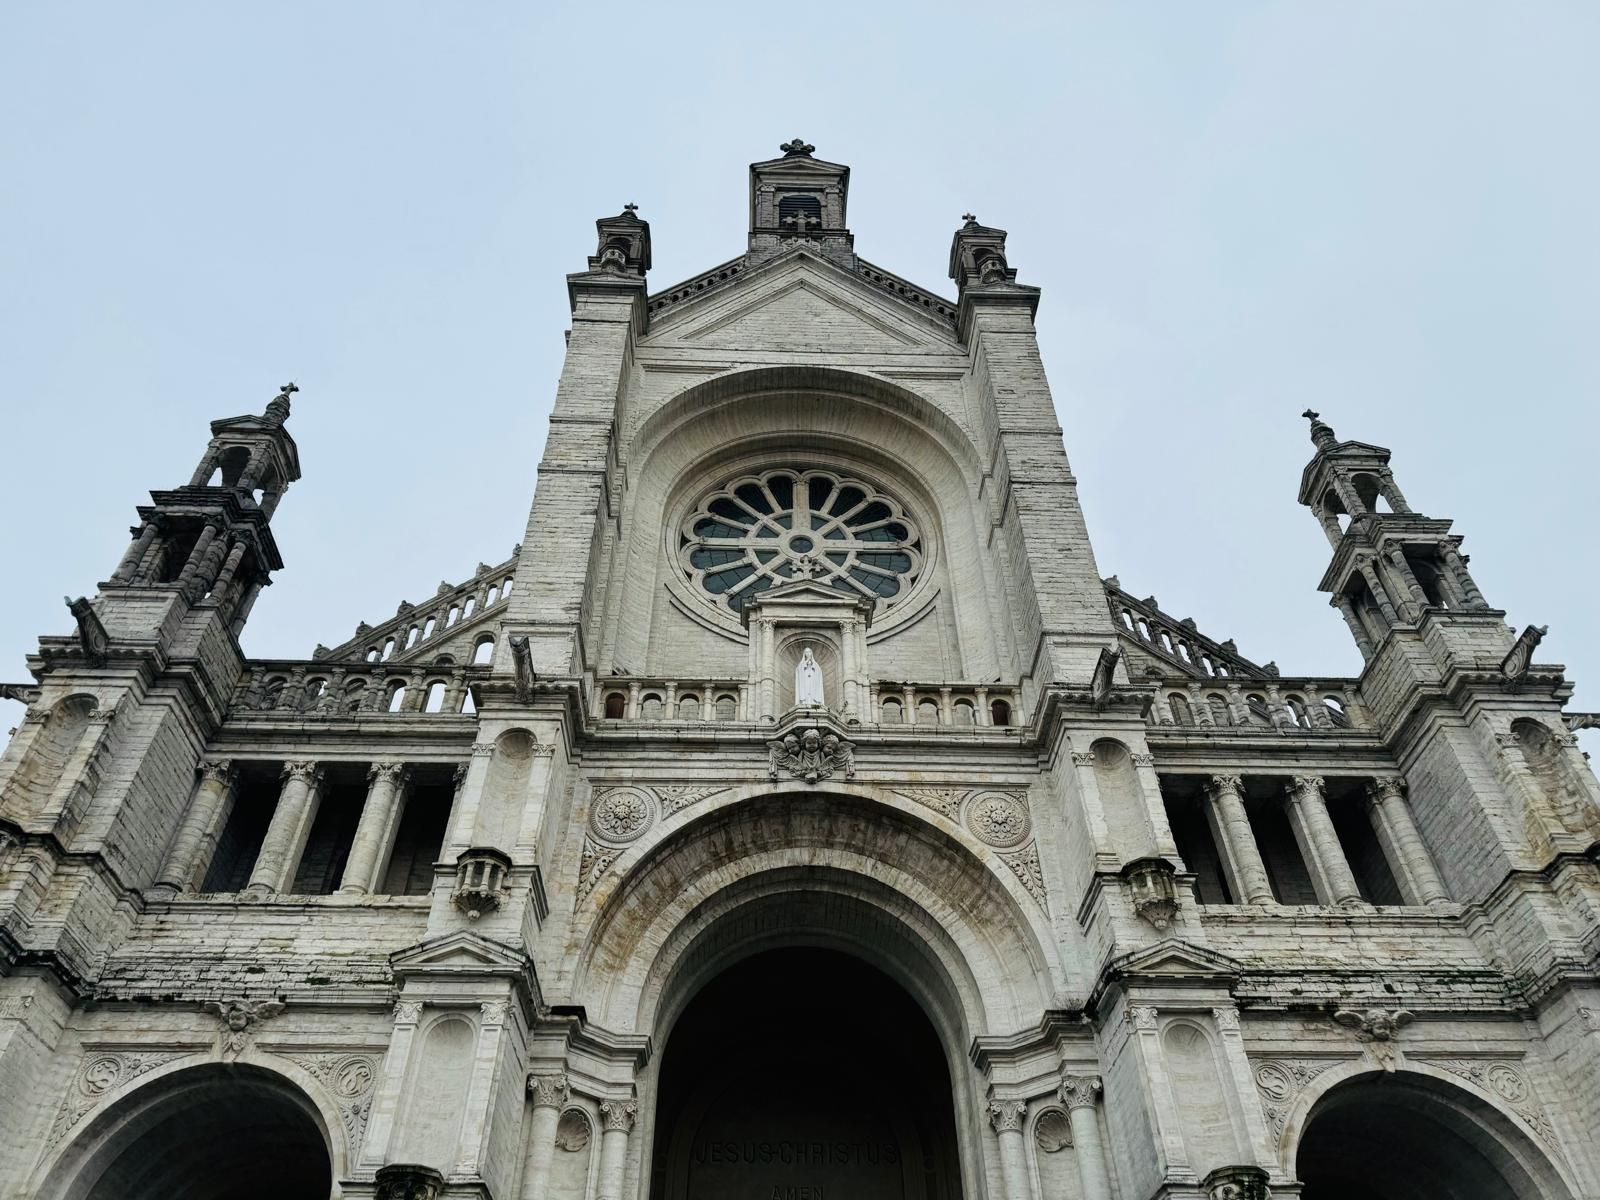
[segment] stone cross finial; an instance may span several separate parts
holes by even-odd
[[[636,212],[638,205],[634,203],[630,202],[623,206],[624,213],[631,216]]]
[[[975,214],[970,212],[962,214],[962,220],[967,224],[976,224],[977,220]]]
[[[1311,422],[1310,432],[1313,443],[1320,449],[1326,449],[1336,444],[1337,439],[1332,428],[1320,420],[1320,414],[1308,408],[1301,415]]]
[[[281,426],[290,414],[290,397],[300,390],[292,381],[281,386],[279,394],[267,404],[264,415],[267,420]]]
[[[298,392],[300,390],[294,382],[290,381],[280,387],[280,393],[286,397]]]
[[[790,142],[781,144],[779,148],[786,157],[801,156],[810,156],[815,149],[814,145],[805,142],[799,138],[795,138]]]

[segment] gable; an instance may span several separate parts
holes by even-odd
[[[920,310],[800,248],[764,267],[738,276],[728,284],[666,313],[655,323],[647,340],[656,344],[720,350],[770,349],[783,352],[889,354],[913,352],[926,348],[948,353],[955,346],[953,335],[945,333]]]

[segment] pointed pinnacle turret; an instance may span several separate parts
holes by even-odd
[[[1311,422],[1310,433],[1311,439],[1319,450],[1326,450],[1337,444],[1337,438],[1332,428],[1320,420],[1320,414],[1308,408],[1302,415]]]

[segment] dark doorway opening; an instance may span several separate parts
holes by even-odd
[[[897,983],[857,958],[825,949],[795,948],[761,953],[744,960],[713,980],[691,1001],[670,1034],[662,1063],[650,1186],[650,1200],[959,1200],[961,1187],[951,1085],[942,1046],[925,1013]]]

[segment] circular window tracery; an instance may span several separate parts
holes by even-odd
[[[703,497],[680,530],[680,563],[710,603],[738,614],[753,596],[774,586],[807,577],[852,596],[867,597],[888,608],[907,594],[924,566],[921,533],[897,500],[861,480],[822,470],[777,469],[739,477]]]

